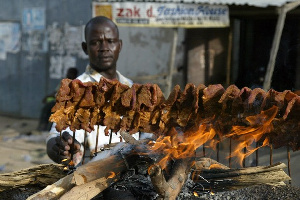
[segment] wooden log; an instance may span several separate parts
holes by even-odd
[[[61,195],[60,200],[86,200],[91,199],[102,192],[104,190],[110,186],[110,185],[118,180],[119,180],[119,176],[115,176],[113,179],[113,177],[109,178],[103,177],[87,183],[73,187],[73,188],[62,196]]]
[[[176,160],[174,164],[172,169],[172,173],[169,178],[168,180],[165,178],[163,170],[158,165],[154,165],[150,168],[149,173],[151,180],[152,183],[155,189],[159,196],[157,199],[162,200],[175,200],[178,195],[180,192],[182,187],[186,181],[192,164],[190,158],[185,158],[187,159]]]
[[[283,163],[279,163],[269,166],[262,166],[252,167],[237,169],[204,169],[200,170],[196,170],[193,172],[201,176],[200,178],[194,175],[193,178],[194,182],[202,184],[203,186],[207,186],[216,190],[217,191],[220,189],[233,190],[254,185],[265,184],[281,184],[285,181],[288,181],[292,179],[282,170],[287,166]]]
[[[94,188],[94,192],[86,195],[93,196],[98,194],[108,187],[113,183],[119,180],[120,174],[128,169],[128,162],[133,162],[130,157],[134,155],[130,153],[133,149],[133,145],[127,144],[123,144],[122,148],[122,154],[118,151],[114,154],[106,158],[92,162],[88,163],[77,168],[75,172],[61,179],[53,184],[49,186],[37,193],[29,197],[28,200],[48,199],[47,200],[62,198],[68,192],[73,195],[72,199],[80,199],[83,194],[83,191],[89,191],[84,188]],[[64,197],[65,199],[69,198],[69,194]]]
[[[107,177],[104,179],[109,179],[108,177],[112,176],[116,176],[127,169],[126,162],[122,156],[123,155],[113,155],[109,157],[104,159],[93,162],[87,163],[87,164],[80,167],[74,172],[74,178],[76,185],[81,185],[95,180],[100,178]]]
[[[138,145],[148,143],[149,139],[139,140],[135,140],[131,135],[124,131],[121,131],[121,134],[124,140],[127,142],[122,149],[122,154],[119,153],[115,155],[109,157],[99,163],[95,162],[88,163],[86,167],[82,168],[78,168],[74,173],[74,179],[77,186],[74,187],[60,198],[60,200],[76,200],[81,199],[85,200],[90,199],[94,197],[110,186],[112,183],[117,182],[120,178],[121,173],[128,169],[130,164],[132,164],[137,160],[133,160],[135,156],[125,152],[131,152],[137,144]]]
[[[65,193],[71,189],[75,184],[73,180],[73,174],[70,174],[59,180],[53,184],[49,185],[45,188],[39,192],[34,194],[27,198],[27,200],[41,200],[45,199],[50,200],[58,199],[60,197]]]
[[[276,164],[269,166],[262,166],[252,167],[233,169],[203,169],[202,172],[206,174],[210,177],[212,178],[221,177],[228,177],[237,176],[241,175],[258,173],[263,172],[275,171],[279,171],[286,167],[287,166],[283,163],[276,163]]]
[[[4,191],[5,190],[10,189],[27,186],[30,185],[37,185],[41,187],[45,187],[55,182],[66,175],[66,174],[63,169],[64,166],[59,164],[42,164],[44,165],[40,165],[29,168],[14,172],[10,173],[0,174],[0,192]]]
[[[210,169],[214,168],[221,169],[231,169],[225,165],[218,162],[210,158],[203,157],[196,161],[193,167],[194,168],[199,171],[203,170],[204,169]]]

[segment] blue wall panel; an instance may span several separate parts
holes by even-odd
[[[56,49],[51,49],[51,45],[49,42],[49,37],[51,34],[48,29],[54,24],[58,30],[64,31],[66,24],[73,27],[81,27],[92,17],[91,5],[91,1],[73,0],[53,0],[49,1],[45,0],[0,0],[0,23],[19,23],[21,28],[21,46],[19,51],[14,53],[7,53],[6,59],[0,59],[0,114],[3,114],[17,117],[38,118],[43,105],[42,100],[46,95],[52,93],[60,82],[61,78],[54,78],[49,76],[50,61],[51,55],[58,55],[64,58],[69,52],[61,52]],[[36,8],[44,9],[45,17],[45,21],[44,28],[27,30],[22,25],[24,23],[23,16],[24,9],[34,9]],[[76,59],[76,64],[80,73],[82,73],[87,63],[87,57],[78,57],[76,54],[70,55]],[[78,43],[81,44],[81,39]]]

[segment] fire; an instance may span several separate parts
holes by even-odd
[[[113,178],[117,175],[112,171],[110,172],[109,173],[109,174],[107,178],[107,179],[112,178]]]
[[[215,147],[217,143],[226,138],[232,138],[239,142],[231,155],[233,157],[237,157],[241,165],[244,158],[248,156],[254,152],[259,148],[265,146],[269,144],[269,139],[266,133],[270,133],[273,129],[272,123],[278,111],[278,107],[274,106],[266,111],[262,111],[259,115],[250,116],[246,118],[248,124],[244,126],[233,126],[229,134],[217,134],[217,132],[213,125],[213,122],[207,122],[200,125],[198,130],[194,131],[189,131],[182,133],[179,132],[174,129],[166,136],[161,136],[154,142],[148,144],[151,146],[151,153],[163,154],[163,158],[157,163],[162,169],[165,169],[169,161],[174,160],[195,156],[195,150],[206,143],[209,143],[211,148]],[[259,147],[255,148],[251,148],[251,143],[261,141],[259,140],[263,139],[263,144]],[[248,151],[243,152],[244,148]]]
[[[68,165],[70,166],[74,166],[75,165],[73,161],[74,160],[71,160]]]
[[[273,129],[272,121],[273,121],[278,111],[278,107],[274,106],[273,107],[265,111],[263,111],[259,114],[254,116],[250,116],[246,118],[250,125],[248,127],[244,126],[233,126],[232,129],[231,134],[226,135],[226,137],[232,137],[238,141],[239,142],[232,154],[232,157],[237,157],[239,160],[239,162],[242,166],[242,162],[244,158],[250,155],[258,149],[265,146],[269,145],[270,143],[268,136],[266,136],[266,133],[270,133]],[[256,148],[252,148],[251,145],[253,142],[257,142],[261,140],[265,135],[265,137],[262,145]],[[247,149],[246,153],[242,152],[245,147]]]
[[[211,164],[209,168],[212,169],[222,169],[222,166],[219,164]]]
[[[199,197],[198,193],[194,191],[194,193],[193,191],[194,196]]]
[[[203,145],[207,141],[211,140],[213,141],[216,134],[215,130],[211,126],[207,124],[202,124],[197,131],[193,132],[186,132],[181,135],[174,128],[171,132],[169,136],[161,136],[157,139],[155,143],[150,144],[151,146],[152,153],[161,153],[165,156],[157,163],[162,169],[166,168],[168,161],[180,159],[189,157],[193,157],[196,149]]]

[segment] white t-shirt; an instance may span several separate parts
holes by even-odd
[[[97,130],[99,127],[98,144],[97,151],[99,151],[99,149],[104,147],[104,145],[109,144],[110,136],[105,136],[104,131],[106,127],[107,126],[99,126],[95,125],[94,129],[95,130],[89,133],[87,131],[87,136],[86,141],[88,142],[88,146],[91,151],[94,151],[96,143]],[[83,82],[99,82],[102,75],[96,71],[94,70],[88,65],[85,72],[76,79],[78,79]],[[120,82],[129,86],[130,87],[132,86],[133,82],[129,79],[125,77],[119,72],[117,70],[117,77],[119,81]],[[83,129],[79,130],[75,130],[75,138],[79,143],[83,144],[84,140],[85,131]],[[115,133],[113,131],[111,139],[111,143],[116,143],[122,141],[121,137],[119,132]],[[50,135],[48,136],[47,141],[51,138],[56,137],[60,134],[59,133],[55,128],[56,124],[54,123],[50,131]],[[137,133],[132,135],[135,139],[139,140],[139,133]],[[67,129],[62,131],[62,132],[67,131],[72,135],[73,135],[73,131],[71,131],[68,127]]]

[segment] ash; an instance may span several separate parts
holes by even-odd
[[[274,199],[281,200],[300,200],[300,188],[295,186],[287,185],[275,186],[264,184],[260,185],[256,185],[236,190],[220,191],[212,191],[200,185],[194,183],[194,180],[188,179],[183,187],[181,192],[178,196],[176,200],[276,200]],[[198,196],[195,196],[194,192],[196,192]]]
[[[184,185],[181,191],[176,200],[272,200],[276,199],[281,200],[300,200],[300,188],[295,186],[287,185],[282,186],[262,185],[256,185],[236,190],[224,191],[213,191],[206,188],[198,184],[195,184],[193,180],[188,179]],[[137,172],[133,170],[129,170],[124,174],[122,179],[113,185],[101,194],[92,199],[95,200],[111,200],[115,199],[138,200],[154,200],[159,199],[157,194],[154,189],[150,179],[146,174],[134,174]],[[198,195],[196,197],[194,192]]]
[[[264,185],[257,185],[253,184],[253,186],[235,190],[229,190],[225,187],[220,188],[217,183],[212,182],[210,183],[203,179],[202,184],[196,183],[190,178],[192,176],[189,174],[188,178],[183,187],[176,200],[275,200],[273,199],[282,200],[300,200],[300,188],[289,185],[280,186]],[[134,165],[121,176],[120,180],[112,185],[100,194],[93,198],[92,200],[114,200],[118,199],[127,200],[153,200],[160,199],[154,188],[147,172],[149,165],[149,160],[137,159]],[[229,181],[227,185],[230,185]]]
[[[43,189],[43,187],[36,185],[29,185],[25,187],[15,188],[10,189],[0,192],[0,199],[3,200],[25,200],[30,196],[38,192]]]
[[[211,191],[195,183],[190,179],[188,179],[182,189],[176,200],[276,200],[300,200],[300,188],[295,186],[287,185],[283,186],[261,185],[257,185],[237,190],[219,192]],[[92,199],[93,200],[114,200],[118,199],[127,200],[155,200],[159,198],[153,187],[150,178],[144,174],[136,174],[135,170],[130,170],[123,175],[123,179],[119,181],[103,192]],[[30,196],[41,190],[42,188],[36,185],[31,186],[16,188],[0,192],[0,199],[19,200],[26,200]],[[196,190],[198,197],[193,194]]]
[[[195,199],[200,199],[207,200],[205,199],[216,200],[241,200],[239,199],[248,200],[276,200],[274,199],[281,200],[299,200],[300,196],[300,188],[288,185],[284,186],[261,185],[255,185],[257,186],[253,186],[237,190],[213,193],[204,194],[200,194],[198,195],[200,196]]]

